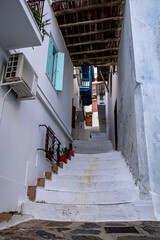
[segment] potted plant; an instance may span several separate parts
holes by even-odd
[[[60,152],[59,161],[62,162],[67,163],[67,155],[66,148],[62,148]]]
[[[103,100],[103,98],[105,94],[102,90],[99,94],[100,98],[100,100]]]
[[[74,157],[75,154],[73,150],[72,149],[72,143],[70,143],[69,146],[69,155]]]
[[[64,153],[67,159],[68,158],[70,160],[71,160],[70,149],[69,149],[65,147],[64,149]]]
[[[48,14],[45,14],[41,16],[41,15],[37,9],[36,10],[35,6],[33,6],[29,5],[33,15],[37,23],[39,28],[42,33],[42,39],[43,41],[45,36],[49,36],[48,32],[45,30],[45,26],[49,25],[51,20],[52,19],[43,20],[45,21],[41,20]]]

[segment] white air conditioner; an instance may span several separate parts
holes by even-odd
[[[8,85],[14,90],[20,99],[30,99],[35,98],[36,94],[37,85],[38,77],[34,70],[22,52],[17,54],[12,54],[10,55],[8,60],[7,65],[4,71],[4,74],[1,81],[1,86]]]

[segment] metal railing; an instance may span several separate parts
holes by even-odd
[[[83,102],[83,105],[86,106],[92,104],[92,83],[94,80],[94,74],[93,70],[94,71],[92,66],[83,66],[81,67],[82,77],[82,86],[80,88],[81,97]]]
[[[27,2],[28,4],[32,11],[33,10],[38,11],[40,16],[41,20],[42,21],[44,6],[44,4],[45,0],[28,0]]]
[[[46,158],[50,160],[53,164],[55,164],[59,165],[60,148],[61,143],[60,142],[55,135],[55,134],[52,129],[48,126],[44,125],[38,125],[41,127],[45,127],[46,129],[46,135],[45,144],[45,148],[39,148],[36,150],[41,150],[45,152],[46,154]]]
[[[90,84],[89,79],[88,81],[89,78],[90,77],[86,78],[83,78],[81,85],[81,87],[84,87],[89,88]]]

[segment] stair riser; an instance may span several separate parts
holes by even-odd
[[[33,203],[27,203],[22,205],[22,213],[31,215],[38,219],[57,221],[72,221],[91,222],[95,222],[118,221],[138,221],[147,220],[154,221],[155,219],[151,205],[147,205],[142,207],[136,206],[134,204],[128,203],[130,204],[112,205],[55,205],[51,204]]]
[[[115,182],[97,183],[78,183],[68,182],[66,185],[66,182],[55,182],[46,180],[45,185],[45,189],[48,190],[66,191],[75,192],[98,192],[108,190],[106,191],[111,191],[114,189],[126,189],[124,188],[130,189],[134,189],[135,187],[135,185],[131,182],[124,181],[120,182]]]
[[[92,192],[86,193],[81,193],[65,192],[51,191],[47,191],[44,189],[37,188],[36,199],[37,202],[41,202],[57,204],[105,204],[122,203],[134,200],[138,200],[138,191],[134,190],[127,189],[122,191],[118,190],[110,192],[110,191],[95,193],[90,193]]]
[[[59,175],[71,175],[84,176],[93,175],[91,176],[95,175],[94,176],[100,175],[117,174],[129,174],[129,170],[125,168],[126,169],[120,168],[100,170],[96,169],[93,165],[94,169],[93,170],[92,165],[89,170],[77,170],[79,169],[75,170],[74,168],[70,170],[71,169],[67,169],[64,171],[61,169],[59,169]]]
[[[129,174],[126,175],[122,174],[116,174],[118,175],[113,175],[97,176],[76,176],[74,175],[70,176],[56,175],[52,175],[52,181],[56,182],[60,181],[64,182],[65,180],[66,184],[68,182],[87,182],[85,183],[97,182],[118,181],[122,181],[126,180],[129,181],[133,181],[132,176]]]
[[[117,168],[121,169],[122,168],[123,170],[126,166],[127,165],[123,162],[116,162],[118,163],[108,164],[110,163],[100,164],[95,164],[95,165],[94,169],[99,170],[108,170]],[[68,170],[89,170],[91,165],[91,164],[82,165],[81,163],[73,164],[73,162],[70,163],[69,161],[67,165],[65,165],[65,171]]]
[[[124,159],[120,157],[114,158],[98,158],[94,157],[96,158],[72,158],[72,162],[80,163],[85,164],[87,161],[87,163],[91,163],[95,161],[96,161],[97,164],[103,163],[102,164],[107,162],[111,163],[120,161],[118,162],[124,162]]]
[[[113,160],[118,159],[123,159],[122,156],[123,155],[107,155],[101,156],[103,155],[99,156],[95,154],[85,155],[86,154],[81,154],[81,156],[77,156],[77,155],[76,153],[74,159],[77,160],[88,160],[86,159],[90,160],[94,158],[98,158],[98,160],[102,160],[109,159],[110,160],[115,159]]]

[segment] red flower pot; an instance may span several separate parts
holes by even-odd
[[[67,158],[64,156],[60,156],[59,158],[60,162],[62,162],[66,163]]]

